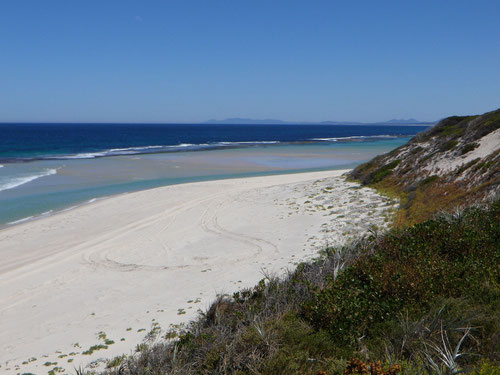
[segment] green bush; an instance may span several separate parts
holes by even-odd
[[[500,375],[500,364],[497,363],[495,364],[492,363],[487,361],[483,361],[481,364],[479,369],[472,372],[471,371],[471,375]]]
[[[422,186],[425,185],[432,183],[438,180],[439,180],[439,176],[435,175],[433,175],[426,178],[422,181],[420,185]]]
[[[333,337],[346,345],[354,345],[360,336],[375,337],[382,334],[380,328],[388,321],[393,321],[404,310],[414,317],[421,316],[439,301],[448,298],[464,298],[471,306],[492,304],[499,298],[500,262],[500,205],[498,200],[488,212],[475,208],[467,210],[456,219],[444,216],[428,221],[405,230],[393,231],[381,239],[375,246],[373,254],[361,257],[335,280],[329,279],[323,288],[313,287],[313,298],[303,304],[303,315],[315,328],[328,330]]]
[[[448,151],[454,148],[458,143],[458,141],[454,140],[449,140],[442,145],[440,150],[443,151]]]
[[[464,146],[461,150],[461,155],[463,155],[471,151],[472,151],[479,146],[477,143],[469,143],[465,145]]]
[[[385,165],[373,172],[371,176],[371,181],[368,183],[376,183],[380,181],[388,175],[392,173],[392,171],[400,162],[400,160],[395,160]]]

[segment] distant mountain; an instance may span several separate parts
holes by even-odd
[[[354,122],[346,121],[342,122],[338,121],[323,121],[319,122],[295,121],[285,121],[277,119],[257,119],[241,118],[235,117],[237,118],[229,118],[221,120],[212,119],[204,122],[206,124],[222,124],[233,125],[248,124],[283,125],[299,124],[304,125],[366,125],[371,124],[384,125],[427,125],[434,124],[434,122],[423,122],[413,119],[396,119],[380,122]]]
[[[391,124],[389,123],[396,124],[416,124],[423,123],[415,119],[392,119],[384,122],[383,123]]]

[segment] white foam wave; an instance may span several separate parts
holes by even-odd
[[[192,144],[181,144],[177,145],[173,145],[163,146],[159,145],[147,146],[136,147],[122,148],[110,149],[102,151],[97,152],[81,153],[73,155],[56,156],[46,157],[49,159],[91,159],[99,157],[111,156],[128,155],[147,153],[148,150],[163,150],[168,151],[169,149],[184,148],[188,147],[199,146]]]
[[[240,142],[220,142],[195,144],[187,143],[183,143],[176,145],[160,145],[142,146],[123,148],[117,148],[94,152],[81,153],[73,155],[51,156],[46,157],[46,159],[91,159],[99,157],[141,154],[155,152],[166,152],[184,149],[191,149],[191,150],[232,146],[244,145],[275,144],[280,143],[280,141],[242,141]]]
[[[77,205],[73,206],[71,206],[61,210],[60,212],[66,212],[74,209],[80,207]]]
[[[156,145],[151,145],[153,146],[149,146],[135,147],[123,148],[109,149],[108,152],[114,152],[133,151],[137,151],[151,149],[162,148],[166,146]]]
[[[24,222],[41,218],[48,216],[53,213],[53,210],[48,210],[50,211],[43,212],[42,214],[35,216],[31,216],[20,219],[15,221],[9,222],[8,221],[7,225],[12,225],[19,224]]]
[[[106,153],[104,152],[98,152],[94,153],[84,153],[73,155],[65,156],[62,158],[67,159],[90,159],[95,158],[101,156],[106,156]],[[53,158],[56,159],[60,157],[49,157],[51,159]]]
[[[46,169],[45,171],[35,174],[31,175],[19,176],[14,177],[4,182],[0,182],[0,191],[12,189],[30,182],[39,178],[40,178],[56,174],[58,170],[54,169]]]
[[[335,142],[336,141],[340,141],[350,139],[362,139],[383,138],[398,138],[398,136],[392,135],[375,135],[371,136],[348,136],[342,137],[322,138],[313,138],[309,140],[316,141],[331,141]]]
[[[276,144],[281,142],[279,141],[241,141],[239,142],[220,142],[217,144],[224,145],[235,145],[256,144],[254,145],[263,144]]]
[[[33,216],[28,216],[30,217],[23,218],[19,220],[13,221],[6,224],[10,225],[13,225],[28,221],[33,219],[35,217]]]

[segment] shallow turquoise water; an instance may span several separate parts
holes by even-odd
[[[4,225],[28,218],[48,214],[87,202],[93,199],[128,192],[181,183],[241,177],[323,170],[351,168],[378,155],[389,151],[405,143],[410,138],[396,138],[365,142],[324,143],[281,145],[271,145],[266,147],[223,149],[205,151],[115,156],[106,158],[65,160],[40,160],[27,163],[17,163],[5,164],[0,170],[0,179],[8,177],[11,185],[15,185],[15,181],[22,182],[33,176],[40,176],[32,180],[0,191],[0,225]]]

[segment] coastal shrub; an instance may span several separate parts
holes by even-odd
[[[500,297],[498,286],[500,278],[500,205],[498,200],[487,213],[475,208],[468,210],[455,219],[445,215],[405,230],[393,231],[382,239],[377,245],[374,254],[361,257],[335,280],[327,279],[324,287],[312,287],[312,299],[302,305],[302,314],[315,328],[328,330],[337,341],[353,347],[358,343],[359,337],[373,338],[382,335],[383,330],[388,328],[386,322],[393,322],[404,311],[414,317],[420,316],[439,301],[448,298],[463,298],[471,304],[499,307],[495,301]],[[488,323],[498,328],[498,321]],[[493,348],[484,348],[489,352]]]
[[[463,165],[457,170],[456,175],[459,175],[466,170],[482,159],[480,158],[476,158]]]
[[[461,150],[461,155],[463,155],[471,151],[472,151],[479,146],[477,143],[469,143],[465,145],[464,146]]]
[[[458,143],[458,141],[454,140],[450,140],[446,142],[441,146],[440,150],[444,152],[444,151],[448,151],[454,148]]]
[[[412,155],[414,155],[423,151],[424,149],[424,148],[420,146],[417,146],[413,148],[411,152]]]
[[[490,112],[488,117],[486,121],[482,124],[478,130],[478,132],[477,136],[480,137],[484,136],[497,129],[500,128],[500,110]]]
[[[440,123],[430,130],[429,135],[431,136],[446,137],[450,136],[455,137],[459,137],[464,133],[465,127],[465,123],[469,120],[474,118],[476,116],[451,116],[441,121]]]
[[[488,361],[483,361],[480,366],[480,368],[476,370],[471,372],[471,375],[500,375],[500,365],[499,363],[495,363]]]
[[[425,185],[430,184],[438,180],[439,180],[439,176],[435,175],[433,175],[428,177],[423,180],[422,179],[421,185]]]
[[[400,160],[395,160],[383,166],[372,173],[370,183],[376,183],[380,181],[392,172],[392,171],[400,162]]]

